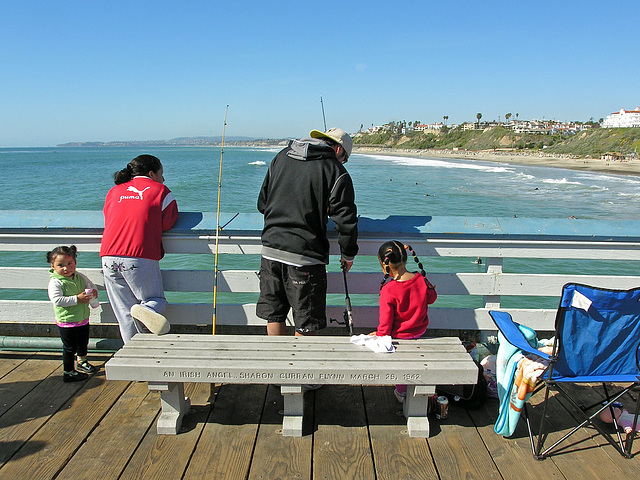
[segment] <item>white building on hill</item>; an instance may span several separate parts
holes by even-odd
[[[621,128],[640,127],[640,107],[637,107],[633,110],[629,111],[622,109],[618,112],[613,113],[606,118],[602,124],[602,128]]]

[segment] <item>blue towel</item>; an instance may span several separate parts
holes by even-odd
[[[514,384],[515,375],[520,361],[523,357],[522,350],[510,344],[504,337],[500,331],[498,334],[499,346],[496,361],[498,396],[500,401],[498,418],[494,427],[495,432],[506,437],[511,436],[515,430],[518,421],[520,416],[520,410],[531,395],[529,393],[524,400],[517,399],[517,388]],[[539,344],[535,331],[525,326],[519,325],[519,328],[531,346],[538,349]]]

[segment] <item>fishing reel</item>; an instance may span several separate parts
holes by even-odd
[[[335,323],[338,325],[344,325],[350,335],[353,335],[353,324],[352,317],[349,311],[346,308],[343,312],[343,318],[342,320],[331,318],[329,318],[329,323]]]
[[[328,318],[330,323],[335,323],[339,325],[343,325],[347,327],[348,330],[349,324],[349,314],[346,308],[343,312],[343,319],[341,320],[336,319],[332,318]]]

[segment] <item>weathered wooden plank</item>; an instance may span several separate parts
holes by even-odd
[[[249,386],[229,385],[224,385],[217,395],[212,412],[199,440],[197,447],[192,456],[183,480],[199,479],[239,479],[246,478],[250,467],[252,450],[254,445],[265,399],[267,386],[253,385]]]
[[[186,340],[191,339],[195,341],[223,342],[233,344],[233,340],[240,338],[247,341],[251,341],[275,343],[278,342],[287,344],[306,345],[320,344],[326,346],[332,337],[337,340],[336,345],[351,345],[350,337],[343,335],[327,335],[289,336],[285,335],[269,336],[261,334],[247,335],[240,336],[236,335],[227,335],[221,334],[217,335],[201,334],[178,334],[179,338]],[[397,345],[410,345],[423,342],[428,342],[431,344],[454,343],[457,345],[462,342],[456,337],[435,337],[414,339],[410,340],[396,339],[391,340]],[[135,336],[136,341],[165,342],[172,337],[166,335],[156,336],[155,337],[148,334],[140,334]],[[228,348],[233,348],[232,345]]]
[[[562,473],[553,462],[541,462],[533,458],[527,429],[524,419],[520,420],[513,435],[507,438],[495,433],[494,426],[497,419],[499,404],[498,399],[489,399],[479,410],[470,410],[469,413],[478,432],[491,456],[503,479],[518,480],[540,480],[541,476],[540,471],[544,466],[545,475],[541,478],[563,478]]]
[[[63,383],[62,376],[62,365],[58,363],[59,367],[40,382],[15,404],[0,417],[0,443],[4,447],[0,451],[0,465],[6,463],[49,419],[53,415],[82,387],[84,382]],[[46,366],[44,372],[51,371]]]
[[[85,442],[56,478],[62,480],[74,480],[80,478],[86,478],[88,472],[102,480],[118,479],[120,475],[159,411],[159,403],[158,395],[147,391],[147,386],[143,383],[132,383],[121,396]]]
[[[520,241],[508,239],[489,239],[463,240],[453,239],[430,239],[410,242],[420,258],[427,257],[461,257],[476,258],[477,256],[499,258],[543,258],[597,260],[605,258],[612,260],[640,260],[640,244],[631,242],[545,241]],[[40,252],[50,250],[60,244],[75,244],[82,252],[98,252],[100,248],[101,236],[70,233],[56,234],[46,232],[31,235],[13,234],[0,234],[0,251],[27,251]],[[215,246],[215,236],[179,235],[170,233],[163,236],[166,253],[199,254],[211,254]],[[259,255],[261,251],[260,238],[247,236],[229,237],[221,236],[219,246],[219,254],[244,254]],[[377,238],[359,238],[360,255],[376,255],[380,244],[389,238],[388,233]],[[337,242],[331,241],[330,255],[339,255],[340,251]]]
[[[402,405],[398,403],[392,392],[395,387],[363,387],[363,391],[368,422],[370,439],[376,476],[379,480],[439,479],[438,473],[433,462],[426,440],[421,438],[410,438],[407,434],[407,428],[402,409]]]
[[[187,339],[177,339],[164,344],[148,342],[129,342],[126,349],[118,352],[117,359],[144,357],[184,358],[195,360],[205,358],[214,359],[222,357],[240,359],[250,357],[258,359],[286,358],[292,360],[301,360],[310,361],[324,358],[329,360],[342,355],[344,361],[367,361],[379,363],[392,363],[409,359],[429,361],[442,360],[463,360],[465,352],[460,343],[456,345],[451,343],[417,345],[413,347],[395,343],[396,348],[395,352],[387,353],[377,353],[366,347],[343,344],[332,345],[329,339],[326,344],[302,345],[288,345],[284,343],[275,343],[255,341],[245,341],[245,336],[242,341],[237,342],[239,345],[228,348],[222,344],[204,341],[200,342]]]
[[[592,427],[588,427],[584,429],[586,434],[591,436],[591,440],[607,455],[613,465],[609,478],[638,478],[640,475],[640,464],[637,460],[624,458],[613,446]],[[602,389],[601,385],[569,385],[568,391],[572,397],[581,399],[579,403],[585,405],[590,405],[601,399]],[[557,396],[558,399],[562,406],[568,410],[574,418],[582,420],[582,418],[577,411],[574,406],[563,397]],[[598,471],[600,476],[605,476],[607,468],[611,468],[611,464],[597,464],[592,467]],[[621,399],[626,408],[630,411],[635,406],[633,401],[628,395]],[[640,451],[640,443],[636,437],[631,455],[637,455]],[[616,438],[615,431],[612,424],[608,425],[600,422],[601,425]],[[612,393],[621,389],[614,385],[609,385],[609,392]],[[625,440],[626,436],[622,431],[622,439]]]
[[[188,367],[190,361],[230,362],[261,361],[275,361],[273,357],[281,357],[280,362],[290,361],[315,363],[322,362],[336,362],[337,372],[343,373],[351,371],[352,365],[361,362],[367,362],[376,368],[384,368],[396,370],[396,365],[401,362],[416,361],[416,356],[410,352],[389,354],[384,359],[373,357],[374,353],[362,351],[352,352],[336,350],[333,355],[320,351],[305,351],[294,354],[275,350],[259,351],[214,351],[198,350],[194,348],[187,349],[182,353],[175,349],[168,349],[148,348],[146,354],[144,350],[139,348],[118,357],[116,363],[129,363],[134,364],[141,358],[172,360],[181,368]],[[421,359],[425,362],[462,362],[466,360],[462,353],[440,352],[429,351],[424,353]],[[342,354],[345,355],[345,359],[331,358]],[[207,349],[206,343],[202,348]]]
[[[481,437],[476,430],[466,410],[450,403],[449,408],[449,418],[442,420],[434,420],[431,425],[432,429],[432,436],[427,439],[440,477],[444,479],[472,478],[477,479],[492,479],[499,478],[499,473]]]
[[[0,352],[0,382],[3,377],[14,370],[28,359],[34,356],[34,353],[28,353]],[[2,398],[2,393],[0,390],[0,398]]]
[[[612,472],[616,470],[615,464],[605,450],[599,448],[597,443],[593,440],[594,435],[593,430],[583,428],[574,433],[556,453],[549,458],[560,470],[568,478],[612,479]],[[546,412],[548,435],[545,442],[545,446],[550,446],[577,425],[572,415],[559,400],[560,395],[555,395],[549,398]],[[532,406],[532,423],[534,431],[538,430],[543,409],[541,404],[544,400],[544,392],[540,391],[538,395],[531,397],[530,402]]]
[[[305,412],[309,413],[303,419],[303,437],[282,436],[282,421],[283,399],[278,386],[270,385],[268,389],[248,478],[250,480],[283,479],[312,479],[313,409],[314,395],[309,394],[305,395]]]
[[[559,297],[562,287],[569,279],[568,275],[556,274],[513,274],[507,273],[493,274],[484,273],[430,273],[429,278],[438,288],[439,295],[463,295],[546,296]],[[212,270],[183,270],[163,269],[162,275],[165,292],[213,292],[214,274]],[[0,288],[15,289],[46,289],[49,279],[48,268],[10,267],[0,267]],[[258,272],[253,270],[221,270],[218,275],[218,293],[259,293],[259,281]],[[606,288],[625,289],[636,287],[639,278],[631,276],[588,275],[571,275],[571,282],[598,285]],[[351,294],[367,294],[377,298],[381,276],[378,272],[354,272],[349,274],[349,290]],[[329,272],[327,276],[327,294],[344,294],[343,273]],[[99,290],[104,290],[104,279],[100,268],[88,268],[80,270],[95,283]]]
[[[0,471],[0,477],[17,479],[22,478],[55,478],[57,472],[61,470],[90,435],[96,426],[125,390],[128,384],[124,382],[106,382],[103,373],[98,373],[89,380],[72,400],[67,402],[52,418],[37,431],[11,460]]]
[[[146,334],[137,334],[128,345],[128,347],[135,345],[152,346],[157,345],[169,347],[174,339],[180,339],[180,347],[191,342],[200,345],[207,343],[214,347],[227,350],[246,349],[245,345],[258,345],[264,348],[276,348],[280,344],[283,348],[312,349],[334,349],[353,350],[354,346],[348,337],[341,336],[318,335],[301,337],[287,336],[248,335],[244,336],[233,335],[173,334],[158,336]],[[405,348],[421,348],[426,345],[430,348],[440,347],[444,346],[453,350],[463,351],[461,341],[456,337],[439,337],[423,338],[411,340],[393,339],[393,344]],[[362,346],[356,347],[365,350]]]
[[[27,359],[22,358],[18,359],[13,354],[14,360],[5,364],[4,369],[12,368],[4,375],[0,384],[0,417],[10,409],[26,395],[31,391],[45,378],[61,366],[61,359],[51,359],[49,355],[38,355],[36,354]]]
[[[180,435],[158,435],[156,428],[150,428],[121,475],[118,480],[138,479],[171,480],[181,478],[188,466],[191,452],[195,449],[201,433],[207,421],[211,409],[210,400],[211,389],[209,385],[199,384],[186,384],[184,393],[190,398],[192,406],[190,411],[184,418]]]
[[[313,473],[315,478],[366,479],[375,478],[373,469],[372,456],[368,437],[367,424],[361,387],[342,386],[327,386],[315,391],[315,421]]]

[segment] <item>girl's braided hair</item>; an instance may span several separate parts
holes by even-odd
[[[420,273],[423,277],[429,289],[435,289],[435,285],[431,284],[427,278],[426,273],[422,264],[418,258],[416,253],[411,246],[394,240],[386,242],[381,246],[378,252],[378,256],[384,267],[385,274],[380,286],[381,290],[390,275],[390,264],[395,265],[407,262],[407,250],[411,252],[414,260],[420,270]]]

